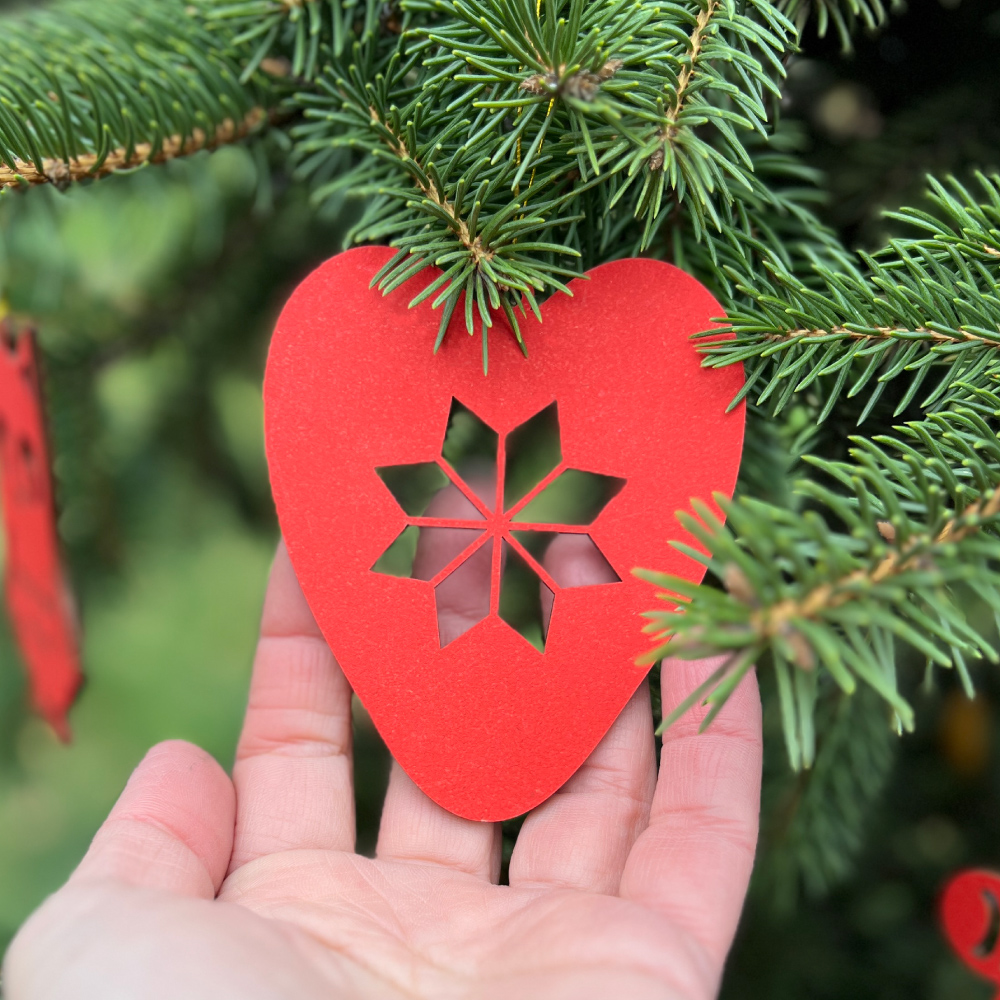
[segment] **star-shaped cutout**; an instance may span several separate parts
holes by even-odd
[[[407,526],[371,569],[429,582],[435,591],[442,647],[489,616],[496,615],[542,650],[555,597],[561,589],[621,581],[592,538],[588,528],[624,486],[626,480],[568,467],[562,459],[556,403],[546,408],[502,438],[470,410],[455,399],[442,453],[434,462],[380,467],[376,471],[406,514]],[[459,450],[486,456],[464,462],[462,476],[446,457],[459,441]],[[533,593],[538,595],[536,613],[525,609]],[[578,568],[585,563],[589,571],[582,575]]]

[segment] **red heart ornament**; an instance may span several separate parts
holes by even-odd
[[[454,813],[474,820],[499,820],[525,813],[558,789],[589,755],[646,675],[634,662],[648,647],[641,614],[653,604],[653,588],[629,572],[639,564],[700,581],[704,568],[672,547],[670,541],[696,542],[678,526],[673,513],[716,491],[732,494],[743,440],[744,410],[725,411],[743,381],[739,369],[705,370],[691,338],[724,312],[703,285],[675,267],[654,260],[628,259],[601,265],[543,304],[544,324],[530,316],[520,324],[531,357],[525,359],[502,317],[490,331],[490,370],[483,376],[480,338],[467,336],[460,308],[438,354],[432,352],[440,316],[427,301],[410,310],[407,303],[434,277],[426,271],[386,298],[368,284],[393,251],[370,246],[343,253],[318,268],[297,289],[279,318],[270,351],[264,388],[267,453],[279,521],[302,589],[330,647],[396,760],[432,799]],[[504,495],[506,453],[520,427],[544,411],[557,416],[562,457],[533,490],[512,503]],[[442,456],[443,441],[456,402],[497,433],[496,486],[470,488]],[[532,502],[552,483],[576,470],[598,474],[618,490],[589,523],[549,525],[531,516]],[[466,530],[469,544],[411,580],[372,569],[408,525]],[[502,580],[511,559],[529,566],[553,597],[543,652],[504,620]],[[557,580],[530,550],[530,539],[553,533],[586,534],[607,562],[610,582],[587,586]],[[404,509],[390,488],[392,467],[433,464],[466,496],[443,515]],[[457,591],[475,562],[491,579],[489,602],[457,638],[439,628],[436,601],[442,585]]]
[[[973,869],[959,872],[945,886],[940,903],[940,918],[947,939],[966,966],[1000,988],[1000,950],[998,946],[997,919],[1000,914],[1000,876],[994,872]],[[1000,998],[1000,990],[995,997]]]

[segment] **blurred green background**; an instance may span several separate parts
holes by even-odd
[[[262,446],[260,383],[270,329],[286,295],[319,261],[337,251],[352,208],[343,204],[318,217],[303,191],[280,171],[281,157],[265,143],[253,150],[238,147],[64,191],[37,190],[0,199],[0,286],[16,314],[37,319],[44,356],[63,539],[85,626],[86,685],[72,716],[74,743],[64,748],[26,711],[20,665],[0,613],[0,948],[33,908],[65,879],[143,752],[157,740],[176,736],[196,741],[229,766],[241,717],[267,569],[277,536]],[[884,759],[852,761],[874,787],[855,866],[826,892],[782,879],[782,862],[791,856],[782,810],[797,797],[774,720],[768,720],[768,819],[759,869],[722,994],[728,998],[870,997],[945,1000],[992,996],[949,952],[936,926],[935,897],[948,873],[971,864],[1000,866],[1000,772],[996,738],[1000,685],[991,673],[980,670],[981,697],[971,703],[948,684],[917,695],[918,735],[885,745]],[[805,38],[806,57],[793,61],[785,113],[813,164],[828,172],[833,196],[822,211],[852,245],[873,246],[887,235],[879,210],[919,198],[924,173],[1000,166],[1000,4],[980,0],[914,0],[909,11],[844,57],[834,39]],[[384,749],[359,711],[358,784],[361,849],[371,849],[387,767]],[[869,711],[862,701],[843,711]]]

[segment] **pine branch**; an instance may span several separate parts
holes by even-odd
[[[852,37],[860,27],[872,33],[887,23],[890,12],[901,12],[904,8],[904,0],[890,0],[888,7],[880,0],[781,0],[779,8],[794,21],[797,29],[801,32],[809,20],[815,20],[818,35],[824,38],[832,25],[840,38],[842,53],[849,53],[853,50]]]
[[[677,123],[685,107],[688,89],[695,74],[699,67],[699,61],[712,17],[719,11],[719,0],[709,0],[708,4],[697,16],[694,28],[691,33],[688,42],[689,55],[687,64],[683,67],[677,79],[672,106],[669,111],[667,117],[670,124],[660,130],[660,137],[665,146],[672,145],[679,134],[681,128]],[[649,165],[652,170],[662,169],[666,155],[658,150],[650,159]]]
[[[368,3],[363,0],[216,0],[194,0],[195,5],[210,26],[231,35],[233,45],[247,47],[249,54],[241,75],[241,82],[247,82],[259,68],[303,81],[312,81],[329,63],[330,56],[338,60],[353,41],[357,32],[355,22],[361,19],[360,33],[371,31],[379,24],[398,34],[402,29],[402,23],[392,4]]]
[[[829,414],[845,390],[848,399],[867,392],[863,421],[891,381],[903,377],[909,381],[895,408],[897,416],[916,399],[924,409],[941,404],[957,381],[989,388],[1000,373],[1000,297],[996,291],[1000,272],[1000,177],[978,176],[985,195],[979,203],[955,180],[950,191],[931,178],[931,200],[942,218],[917,209],[903,209],[888,216],[926,231],[927,237],[894,240],[878,255],[859,255],[868,272],[843,262],[838,269],[820,263],[814,269],[818,284],[810,285],[773,257],[763,259],[766,274],[731,260],[725,270],[750,307],[732,309],[728,319],[735,338],[706,346],[706,366],[718,367],[741,362],[747,365],[747,378],[739,399],[757,390],[756,401],[779,412],[795,395],[822,381],[826,397],[820,420]],[[917,393],[931,375],[937,381],[919,401]]]
[[[307,103],[306,118],[320,120],[320,132],[332,122],[347,128],[329,138],[318,136],[310,124],[294,131],[303,154],[325,156],[330,149],[361,149],[369,154],[354,170],[329,183],[320,196],[343,190],[372,198],[368,210],[349,236],[356,240],[394,238],[400,253],[373,279],[387,293],[433,263],[444,270],[412,304],[435,295],[434,306],[443,305],[439,345],[460,297],[465,294],[465,319],[471,333],[475,317],[482,323],[485,367],[487,356],[486,332],[493,324],[493,311],[502,309],[519,337],[515,309],[523,309],[522,298],[537,312],[536,292],[548,287],[566,288],[559,276],[575,273],[551,259],[557,254],[579,255],[573,248],[547,242],[543,236],[553,224],[567,221],[553,214],[564,199],[557,194],[544,201],[536,196],[553,186],[554,177],[539,179],[534,188],[535,204],[527,212],[525,197],[511,196],[509,178],[517,166],[507,159],[492,170],[483,151],[446,143],[442,131],[455,133],[469,122],[455,119],[437,98],[437,87],[406,84],[416,57],[406,62],[394,54],[374,84],[356,68],[359,62],[374,62],[377,39],[369,38],[356,44],[348,75],[320,82],[320,94]],[[388,101],[390,95],[411,97],[401,109]],[[341,105],[336,111],[329,107],[331,97]]]
[[[778,96],[782,56],[791,47],[791,25],[764,0],[739,13],[733,0],[706,0],[660,7],[624,0],[597,7],[579,0],[503,3],[492,0],[403,0],[402,15],[408,26],[399,38],[369,22],[317,78],[316,91],[298,94],[307,122],[293,130],[300,175],[317,183],[317,201],[347,192],[368,200],[363,218],[350,234],[353,240],[389,240],[400,252],[376,280],[386,293],[432,264],[442,271],[427,293],[442,310],[441,334],[464,294],[466,326],[488,332],[495,309],[503,312],[519,337],[516,311],[523,303],[536,310],[538,296],[558,290],[590,260],[605,259],[614,244],[646,248],[679,205],[689,222],[690,239],[702,243],[709,228],[724,235],[736,220],[737,187],[761,204],[770,201],[766,184],[754,178],[750,136],[767,136],[766,95]]]
[[[103,177],[120,170],[131,169],[149,163],[159,163],[240,140],[257,131],[267,118],[262,108],[253,108],[239,123],[226,118],[210,135],[195,127],[187,138],[176,135],[164,139],[155,153],[153,143],[139,143],[134,145],[130,159],[125,148],[111,149],[103,159],[93,153],[79,155],[68,162],[58,158],[47,158],[43,160],[41,172],[32,162],[15,161],[16,170],[0,163],[0,188],[51,183],[60,186],[72,182]]]
[[[642,185],[634,196],[634,215],[646,222],[639,249],[646,249],[664,218],[664,200],[670,191],[688,210],[698,239],[706,229],[725,230],[719,207],[727,208],[754,190],[753,163],[747,147],[754,133],[766,135],[767,99],[778,99],[784,71],[780,58],[794,48],[793,28],[770,7],[759,3],[752,10],[763,23],[736,12],[733,6],[712,0],[688,16],[691,29],[679,50],[669,51],[660,62],[665,76],[664,95],[646,94],[645,108],[655,109],[656,125],[635,122],[632,142],[612,141],[600,162],[616,159],[612,171],[625,177],[611,189],[610,208],[642,177]]]
[[[444,216],[446,223],[453,231],[477,268],[481,261],[493,261],[496,252],[489,246],[484,246],[481,235],[474,234],[470,228],[468,221],[460,216],[454,206],[438,188],[433,177],[433,172],[422,169],[417,157],[408,149],[405,136],[392,130],[391,124],[382,120],[375,108],[371,107],[372,120],[384,130],[386,147],[403,163],[411,162],[414,167],[412,182],[427,199],[434,210]]]
[[[813,208],[823,200],[821,174],[804,166],[797,154],[803,138],[796,128],[784,123],[768,140],[758,138],[747,145],[753,168],[750,178],[752,189],[732,204],[721,206],[721,230],[698,233],[682,216],[665,226],[665,256],[710,286],[730,316],[753,308],[754,300],[743,292],[732,276],[756,274],[775,258],[782,269],[797,276],[810,290],[823,287],[815,269],[817,265],[835,272],[850,271],[854,265],[853,255],[847,252],[834,232],[820,221]]]
[[[800,598],[788,598],[768,608],[753,612],[750,623],[757,635],[769,641],[790,634],[794,621],[802,619],[816,620],[820,615],[834,610],[875,586],[919,568],[928,551],[941,551],[953,544],[964,540],[980,529],[982,520],[990,521],[1000,513],[1000,492],[994,492],[970,505],[962,514],[951,519],[932,537],[913,535],[903,547],[891,549],[872,569],[867,567],[856,570],[837,580],[823,583]],[[889,521],[880,521],[878,527],[881,535],[889,542],[895,541],[895,530]]]
[[[999,659],[989,636],[967,621],[956,588],[968,589],[1000,616],[1000,537],[1000,440],[992,424],[1000,415],[1000,395],[966,386],[967,401],[897,428],[897,436],[852,439],[851,462],[805,459],[825,481],[799,481],[802,509],[788,509],[745,497],[735,502],[716,497],[728,520],[725,526],[705,504],[695,505],[696,516],[678,515],[704,550],[680,549],[706,565],[723,589],[644,571],[640,574],[661,586],[671,608],[650,613],[650,630],[659,642],[647,659],[728,653],[726,668],[682,707],[706,696],[718,711],[741,676],[768,652],[776,670],[789,757],[794,767],[809,766],[814,758],[813,712],[820,675],[827,675],[848,695],[861,680],[882,695],[896,713],[901,728],[913,728],[913,712],[896,683],[894,645],[898,639],[927,656],[928,663],[957,669],[969,692],[968,658]]]
[[[5,17],[0,42],[0,189],[48,182],[61,184],[163,161],[243,138],[262,124],[278,96],[261,78],[245,86],[239,82],[239,55],[226,36],[208,32],[181,0],[121,0],[113,5],[92,0],[64,1],[48,7]]]

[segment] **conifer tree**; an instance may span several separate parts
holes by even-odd
[[[687,551],[709,568],[698,587],[643,567],[666,600],[649,613],[650,663],[666,654],[696,657],[724,653],[724,664],[687,702],[706,699],[717,709],[753,665],[772,678],[790,766],[811,776],[785,866],[817,886],[837,878],[858,841],[864,810],[844,806],[875,798],[890,758],[888,735],[912,729],[912,652],[934,669],[954,669],[971,693],[977,661],[997,662],[993,620],[968,613],[973,596],[1000,617],[1000,385],[1000,177],[983,172],[971,182],[931,176],[924,201],[889,214],[901,234],[872,252],[853,252],[816,213],[824,182],[798,153],[795,129],[781,119],[787,72],[804,32],[835,35],[842,46],[892,15],[877,0],[120,0],[59,0],[41,8],[7,10],[0,21],[0,188],[7,197],[31,199],[37,188],[93,183],[233,143],[251,144],[264,165],[309,190],[313,212],[351,219],[344,244],[387,242],[397,253],[372,280],[386,295],[431,267],[438,272],[412,304],[427,300],[441,313],[439,345],[456,310],[481,345],[484,370],[494,338],[520,334],[519,316],[594,264],[637,254],[669,260],[703,280],[722,303],[733,339],[698,344],[707,367],[744,364],[749,438],[737,496],[718,499],[726,524],[713,515],[709,496],[679,516],[708,552]]]

